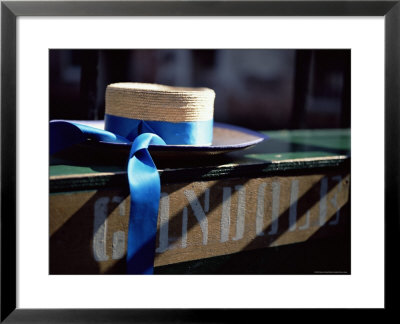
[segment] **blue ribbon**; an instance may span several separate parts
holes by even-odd
[[[133,141],[139,134],[147,132],[159,135],[169,145],[211,145],[213,132],[213,120],[190,122],[179,122],[179,123],[160,121],[145,121],[105,114],[105,129],[113,133],[119,134],[129,140]]]
[[[152,274],[153,272],[158,213],[160,194],[160,181],[159,174],[148,150],[149,145],[184,144],[210,144],[212,140],[212,121],[202,122],[177,123],[141,121],[108,115],[106,115],[106,130],[103,130],[73,122],[61,121],[50,121],[50,154],[56,153],[74,145],[84,142],[88,140],[127,144],[132,142],[127,169],[131,200],[128,230],[127,257],[127,274]]]

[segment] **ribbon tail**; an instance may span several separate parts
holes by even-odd
[[[50,141],[50,153],[51,155],[73,146],[84,142],[89,139],[96,141],[102,141],[114,143],[131,143],[128,139],[108,131],[74,122],[58,120],[50,121],[49,135]]]
[[[50,155],[57,153],[75,145],[84,142],[86,138],[82,130],[76,125],[72,123],[60,121],[51,121],[49,127],[50,151]]]
[[[159,173],[147,149],[150,144],[165,145],[165,142],[155,134],[145,133],[138,136],[133,143],[132,146],[127,170],[129,183],[131,200],[130,207],[130,214],[128,230],[127,261],[127,274],[153,274],[155,247],[157,228],[158,210],[161,190]]]

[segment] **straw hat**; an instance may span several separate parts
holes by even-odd
[[[200,88],[178,87],[157,84],[122,82],[108,85],[105,94],[105,119],[101,121],[75,121],[82,124],[110,131],[124,137],[128,135],[129,131],[120,129],[118,123],[116,127],[111,121],[114,117],[145,121],[153,127],[156,122],[167,123],[170,133],[173,126],[185,123],[208,123],[209,127],[198,130],[199,136],[210,140],[191,144],[180,142],[180,138],[169,142],[162,130],[160,135],[168,145],[152,145],[148,148],[158,156],[169,156],[173,154],[218,154],[250,147],[264,140],[265,135],[244,128],[222,123],[213,122],[215,92],[211,88]],[[105,140],[99,142],[104,144],[129,149],[132,138],[127,142]]]

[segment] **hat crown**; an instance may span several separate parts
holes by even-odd
[[[177,87],[158,84],[140,83],[123,82],[111,84],[107,86],[105,99],[106,105],[106,114],[122,117],[134,119],[157,121],[180,122],[205,121],[213,119],[215,92],[211,89],[202,87],[202,88]]]

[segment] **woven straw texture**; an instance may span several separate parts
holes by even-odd
[[[136,83],[117,83],[108,85],[106,92],[105,102],[106,106],[106,114],[135,119],[146,120],[174,122],[207,121],[213,118],[215,92],[207,88],[191,88],[175,87],[156,84]]]

